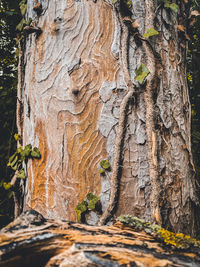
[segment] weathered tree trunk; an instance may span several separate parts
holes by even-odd
[[[94,266],[105,266],[116,267],[121,266],[158,267],[167,267],[171,266],[182,267],[187,267],[200,266],[200,242],[191,238],[191,244],[187,237],[181,241],[180,236],[177,245],[173,236],[167,236],[167,246],[158,235],[151,231],[151,226],[148,227],[144,222],[144,229],[138,227],[136,222],[135,227],[119,222],[113,226],[92,226],[58,220],[45,220],[42,215],[34,211],[29,211],[24,213],[0,232],[0,267],[21,267],[25,266],[52,267],[58,266],[62,267],[75,266],[85,267]],[[175,244],[171,247],[169,244]]]
[[[130,214],[175,230],[193,234],[198,224],[194,211],[200,206],[196,194],[195,173],[192,161],[190,138],[190,109],[185,68],[185,49],[179,43],[185,43],[184,36],[179,36],[177,26],[182,23],[185,8],[184,4],[180,4],[178,13],[166,8],[152,0],[132,0],[132,7],[122,0],[114,4],[110,1],[72,0],[46,1],[41,0],[43,11],[38,17],[33,9],[35,1],[28,1],[27,18],[32,17],[32,24],[43,29],[39,36],[32,34],[27,35],[24,56],[20,59],[24,66],[18,93],[23,106],[23,112],[18,119],[18,130],[22,137],[23,146],[30,144],[39,147],[42,156],[41,160],[29,160],[26,168],[28,177],[24,194],[24,210],[32,208],[38,211],[48,218],[76,220],[75,206],[90,192],[100,196],[103,212],[98,224],[105,224],[113,215]],[[140,85],[135,79],[135,71],[142,62],[151,71],[144,84]],[[98,174],[99,162],[104,159],[108,159],[112,167],[105,177]],[[142,36],[150,27],[159,30],[159,35],[147,40]]]

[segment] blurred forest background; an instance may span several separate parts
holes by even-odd
[[[11,189],[7,189],[5,185],[10,181],[14,173],[12,169],[7,166],[9,157],[16,151],[16,141],[14,138],[15,133],[17,133],[16,124],[17,81],[18,50],[19,32],[15,27],[21,23],[26,7],[26,0],[1,0],[0,5],[0,228],[11,220],[13,219],[13,197]],[[193,15],[185,19],[185,28],[188,38],[188,47],[185,48],[187,53],[187,74],[192,111],[192,145],[197,177],[200,178],[200,15],[200,0],[193,0],[188,8],[193,10]]]

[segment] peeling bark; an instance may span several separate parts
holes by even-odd
[[[28,176],[24,193],[24,210],[35,209],[48,218],[76,220],[75,207],[90,192],[100,196],[104,215],[99,219],[99,224],[107,223],[114,215],[130,214],[152,222],[156,222],[176,231],[194,234],[199,222],[194,213],[200,208],[191,151],[190,132],[190,109],[185,68],[185,53],[179,45],[180,41],[176,26],[180,17],[177,13],[158,7],[155,1],[132,0],[132,9],[127,8],[122,0],[115,5],[111,2],[99,0],[97,2],[82,0],[78,2],[70,0],[50,1],[41,0],[42,12],[39,16],[33,9],[35,4],[28,0],[27,17],[32,17],[34,27],[40,28],[42,32],[39,36],[32,34],[27,35],[22,72],[25,78],[18,86],[18,94],[23,107],[24,125],[18,125],[18,130],[22,137],[24,145],[30,144],[39,147],[42,156],[41,160],[30,160],[25,168]],[[145,82],[141,87],[135,80],[135,71],[142,62],[151,70]],[[100,160],[108,158],[113,170],[105,176],[99,176],[98,171]],[[153,27],[159,31],[159,35],[147,40],[143,38],[144,31]],[[140,28],[135,29],[127,22],[126,17],[133,21],[137,19]]]

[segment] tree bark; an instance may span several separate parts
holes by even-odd
[[[73,267],[74,266],[112,266],[110,267],[127,266],[154,267],[158,266],[162,267],[173,266],[179,267],[190,266],[199,266],[200,262],[200,240],[199,247],[187,247],[187,249],[182,249],[167,245],[154,233],[147,233],[142,229],[118,222],[113,226],[92,226],[71,222],[56,220],[47,220],[40,214],[33,210],[24,213],[0,232],[0,267],[13,267],[34,266],[43,267],[58,266],[62,267],[67,266]]]
[[[24,210],[35,209],[48,218],[58,218],[76,221],[75,207],[90,192],[100,196],[103,212],[102,216],[98,219],[98,224],[105,224],[115,215],[130,214],[152,222],[156,222],[170,229],[187,233],[194,234],[198,226],[198,218],[194,217],[199,205],[199,200],[196,193],[198,188],[195,182],[195,172],[192,160],[190,136],[190,108],[185,67],[185,50],[179,43],[185,43],[184,36],[179,35],[177,25],[182,23],[182,15],[188,6],[180,3],[178,13],[166,8],[152,0],[132,0],[132,7],[128,7],[125,1],[118,1],[114,5],[112,1],[60,0],[58,1],[40,1],[43,10],[39,17],[33,9],[34,5],[33,1],[28,1],[27,18],[33,18],[32,24],[42,29],[41,35],[29,34],[26,39],[24,58],[23,84],[19,85],[23,106],[23,113],[19,119],[18,130],[22,136],[23,146],[29,144],[39,147],[42,156],[41,160],[29,160],[26,169],[28,176],[24,193]],[[151,72],[141,86],[135,79],[135,71],[143,62]],[[105,177],[98,174],[99,162],[107,158],[111,164],[111,170]],[[143,35],[149,27],[159,30],[159,35],[146,40]],[[134,28],[132,24],[137,19],[138,28]]]

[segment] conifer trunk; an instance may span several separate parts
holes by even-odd
[[[41,0],[43,12],[38,16],[33,9],[35,1],[28,1],[27,18],[32,17],[32,25],[42,28],[42,32],[39,36],[32,34],[27,35],[23,59],[22,83],[18,88],[24,110],[18,117],[18,130],[22,137],[22,146],[29,144],[39,147],[42,156],[41,160],[30,160],[26,166],[27,178],[24,193],[23,210],[34,209],[48,218],[58,218],[76,221],[76,205],[84,199],[89,192],[100,196],[103,212],[94,223],[105,224],[114,216],[129,214],[160,224],[170,229],[192,234],[197,230],[198,222],[195,213],[199,207],[199,201],[196,194],[197,188],[191,152],[190,127],[190,104],[185,69],[186,41],[184,32],[178,31],[177,25],[182,24],[188,5],[181,3],[177,12],[156,1],[132,0],[132,5],[124,0],[115,2],[99,0],[95,1],[89,0],[63,0],[47,1]],[[136,80],[136,71],[142,62],[151,71],[141,86]],[[103,176],[97,172],[102,159],[108,159],[112,168]],[[150,27],[155,29],[160,33],[146,40],[143,36]]]

